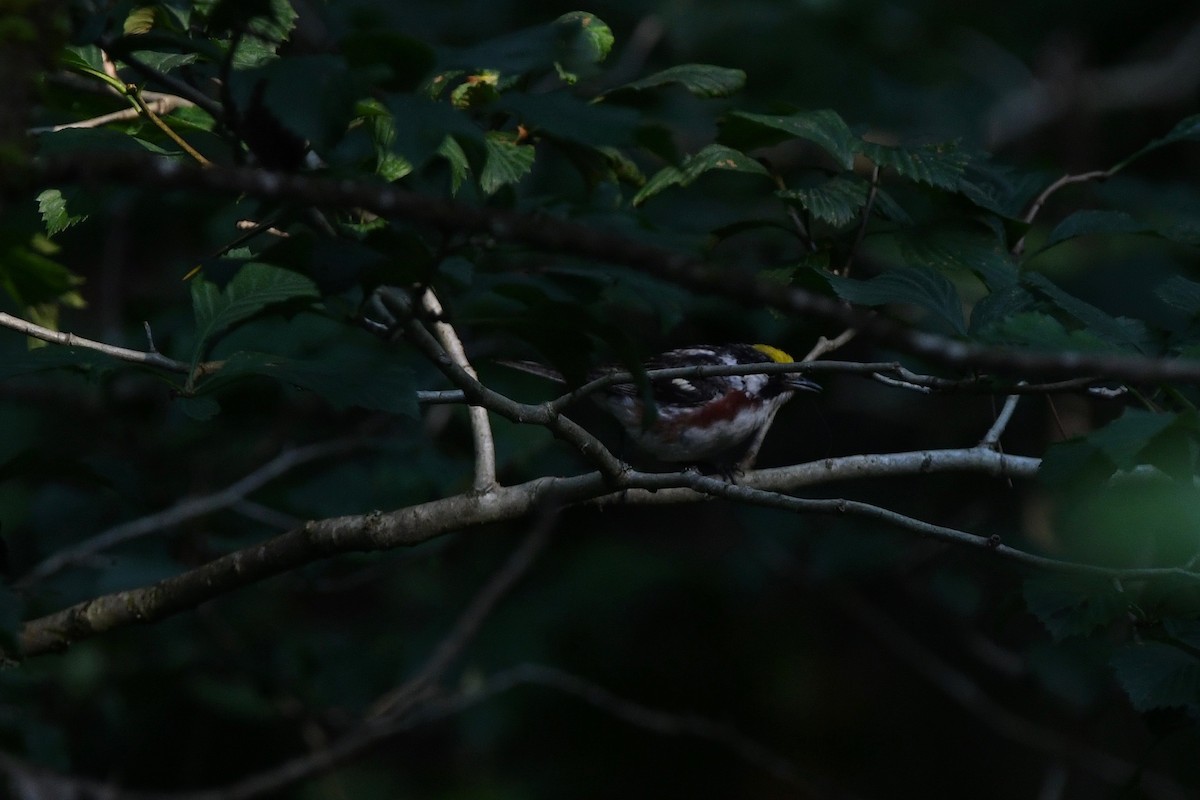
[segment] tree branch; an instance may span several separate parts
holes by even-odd
[[[832,298],[772,282],[608,232],[547,216],[478,207],[418,194],[376,182],[341,180],[244,168],[215,167],[206,169],[147,154],[85,154],[37,160],[29,176],[39,182],[106,180],[165,188],[188,187],[333,208],[365,209],[384,217],[401,218],[448,229],[486,234],[502,240],[518,241],[545,251],[571,254],[597,261],[622,264],[696,291],[720,294],[756,307],[766,307],[859,330],[860,334],[947,367],[968,370],[988,370],[1025,378],[1103,377],[1133,382],[1171,381],[1200,384],[1200,360],[1072,351],[1056,353],[979,346],[908,328],[883,317],[849,308]]]
[[[511,487],[501,487],[489,495],[463,494],[385,513],[379,512],[314,521],[261,543],[229,554],[197,568],[147,586],[100,596],[26,623],[18,637],[22,656],[29,657],[63,650],[75,642],[130,625],[152,623],[258,581],[337,554],[385,550],[418,544],[447,533],[519,518],[549,506],[570,505],[612,494],[612,478],[600,472],[567,478],[548,477]],[[1200,581],[1200,573],[1181,567],[1119,569],[1048,558],[1005,545],[999,540],[917,520],[880,507],[851,500],[798,498],[688,472],[654,473],[627,470],[619,483],[626,490],[604,502],[645,503],[647,493],[680,488],[692,490],[692,501],[706,495],[798,513],[853,514],[926,537],[991,553],[1005,560],[1054,572],[1130,580],[1177,578]],[[886,474],[887,459],[902,459],[910,470],[933,471],[940,458],[930,453],[850,458],[856,469],[841,466],[842,459],[828,459],[807,467],[844,477]],[[982,469],[1007,469],[1009,464],[1028,474],[1029,462],[984,449],[951,452]],[[753,472],[745,478],[746,485],[759,480]],[[786,474],[768,470],[770,478]]]

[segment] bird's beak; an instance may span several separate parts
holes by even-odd
[[[818,392],[822,392],[822,387],[814,381],[798,374],[790,374],[784,376],[784,385],[791,390]]]

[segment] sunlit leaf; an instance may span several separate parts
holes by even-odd
[[[761,175],[768,175],[766,169],[754,159],[734,149],[722,145],[714,144],[707,146],[698,152],[686,157],[680,167],[667,167],[657,173],[648,180],[645,185],[633,198],[634,205],[638,205],[653,196],[672,186],[687,186],[702,174],[714,170],[719,170]]]
[[[535,158],[535,148],[518,140],[517,134],[492,131],[485,135],[486,160],[480,175],[480,186],[486,194],[492,194],[507,184],[514,184],[531,171]]]

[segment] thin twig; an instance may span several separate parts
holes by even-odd
[[[1036,751],[1068,760],[1109,785],[1120,787],[1136,785],[1150,796],[1164,800],[1181,800],[1194,796],[1170,777],[1145,770],[1144,765],[1129,762],[1051,729],[1018,714],[992,698],[966,673],[956,668],[886,616],[883,611],[857,594],[844,591],[833,594],[840,609],[923,678],[999,736]]]
[[[97,351],[121,360],[185,374],[191,372],[191,365],[165,356],[155,350],[141,351],[112,345],[78,336],[72,333],[56,331],[0,311],[0,326],[9,328],[40,340],[69,347],[77,347]],[[200,363],[196,368],[197,374],[202,375],[217,371],[223,362],[216,361]]]
[[[201,166],[210,166],[211,162],[194,148],[176,132],[165,123],[161,118],[143,99],[139,88],[133,84],[126,84],[125,94],[134,105],[141,112],[161,131]]]
[[[253,492],[290,471],[313,461],[342,454],[362,446],[362,442],[355,439],[340,439],[285,451],[275,458],[221,490],[203,496],[187,498],[166,509],[112,527],[74,546],[56,553],[37,564],[12,584],[17,588],[24,588],[44,580],[70,566],[84,562],[115,546],[177,526],[191,520],[237,504]]]
[[[546,545],[557,517],[557,509],[550,507],[541,510],[532,520],[530,532],[504,563],[480,589],[446,636],[439,642],[423,665],[402,685],[384,695],[372,704],[366,718],[401,715],[411,710],[425,692],[429,691],[450,665],[476,636],[484,621],[489,617],[501,600],[527,572]]]
[[[1051,196],[1059,190],[1069,185],[1093,181],[1102,181],[1114,175],[1114,169],[1092,171],[1076,174],[1065,174],[1047,186],[1032,202],[1023,217],[1023,221],[1028,224],[1032,223]],[[1026,236],[1022,235],[1011,249],[1012,255],[1020,257],[1025,250]]]
[[[995,449],[999,446],[999,440],[1010,421],[1014,413],[1021,395],[1012,394],[1007,397],[1001,410],[993,424],[980,442],[980,446]]]
[[[832,339],[823,336],[819,337],[817,342],[800,361],[805,363],[815,361],[823,356],[844,346],[856,336],[857,331],[851,327]]]
[[[834,272],[843,276],[849,275],[854,259],[866,233],[875,201],[878,195],[881,169],[877,163],[873,169],[866,201],[861,212],[861,221],[854,241],[848,253],[843,269],[839,272]]]

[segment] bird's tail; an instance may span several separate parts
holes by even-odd
[[[535,361],[496,359],[496,363],[564,385],[567,383],[565,377],[558,371],[546,365]]]

